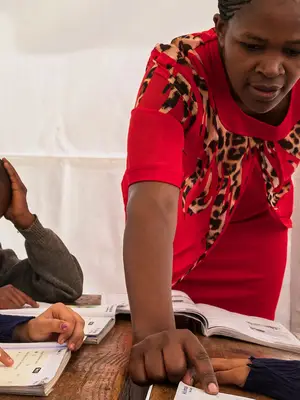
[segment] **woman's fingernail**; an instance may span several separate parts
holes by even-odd
[[[66,330],[68,327],[68,325],[66,324],[62,324],[61,327],[62,330]]]
[[[74,351],[75,347],[75,344],[71,343],[73,344],[70,344],[69,349],[72,351]]]
[[[217,394],[219,390],[218,389],[217,385],[214,383],[210,383],[208,386],[208,390],[210,394]]]

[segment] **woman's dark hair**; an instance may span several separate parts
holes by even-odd
[[[218,0],[218,6],[220,14],[222,20],[227,21],[231,19],[234,15],[237,10],[238,10],[244,5],[251,2],[253,0]]]

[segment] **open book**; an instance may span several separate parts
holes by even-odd
[[[174,400],[210,400],[214,399],[227,400],[249,400],[248,398],[232,395],[220,393],[216,396],[213,396],[208,394],[201,390],[194,387],[191,387],[181,382],[180,382],[178,386],[178,387]]]
[[[287,329],[280,323],[261,318],[248,316],[227,311],[220,308],[204,304],[195,304],[188,295],[180,291],[172,291],[172,296],[173,308],[175,315],[181,315],[194,320],[199,324],[202,334],[208,337],[215,335],[228,337],[286,351],[300,353],[300,341]],[[105,302],[115,303],[118,301],[117,313],[130,313],[127,295],[112,295],[102,296]]]
[[[92,317],[94,318],[88,317],[84,318],[85,322],[85,327],[84,332],[86,336],[84,343],[87,344],[99,344],[112,329],[115,324],[115,317],[104,316],[102,317]]]
[[[86,337],[85,344],[99,344],[104,337],[108,334],[113,327],[115,323],[115,317],[116,313],[117,305],[110,306],[98,306],[76,307],[71,306],[73,310],[77,312],[85,321],[84,333]],[[51,304],[42,303],[39,308],[32,308],[27,307],[19,309],[1,310],[0,313],[7,315],[30,316],[36,317],[43,313]]]
[[[300,341],[286,328],[281,324],[277,322],[257,317],[247,316],[241,314],[230,312],[220,308],[203,304],[194,304],[188,296],[184,293],[176,292],[176,301],[173,305],[174,312],[178,315],[183,315],[199,322],[203,335],[208,337],[213,335],[224,336],[265,346],[282,350],[300,353]]]
[[[215,335],[228,337],[269,347],[292,352],[300,353],[300,341],[287,329],[279,323],[261,318],[248,316],[227,311],[218,307],[202,304],[195,304],[186,293],[178,291],[172,291],[172,296],[173,308],[175,315],[181,315],[196,321],[199,325],[203,335],[208,337]],[[109,305],[78,307],[72,307],[74,311],[80,314],[87,322],[89,318],[95,319],[99,318],[108,317],[114,319],[116,314],[126,314],[130,313],[128,298],[126,294],[110,294],[102,296],[103,301]],[[26,308],[15,310],[1,310],[1,313],[11,315],[19,315],[34,316],[38,315],[44,311],[43,307],[38,309]],[[88,335],[89,329],[86,323],[86,334]]]
[[[52,342],[46,343],[0,343],[0,345],[11,357],[14,361],[13,367],[6,367],[0,364],[0,393],[5,394],[13,394],[37,396],[46,396],[52,391],[53,387],[58,380],[66,366],[71,356],[71,352],[67,349],[66,345],[62,345]]]

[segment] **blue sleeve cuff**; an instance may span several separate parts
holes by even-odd
[[[249,362],[250,372],[244,387],[245,391],[254,392],[278,400],[300,400],[300,361],[292,360],[282,360],[258,358],[250,357],[251,364]]]
[[[8,343],[13,341],[13,332],[17,325],[25,323],[32,319],[32,317],[23,317],[19,316],[1,315],[0,313],[0,343]]]

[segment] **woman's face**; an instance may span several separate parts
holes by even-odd
[[[252,0],[252,2],[241,7],[229,22],[222,21],[219,16],[215,17],[216,27],[228,77],[236,99],[243,111],[250,114],[264,114],[279,106],[300,77],[300,0]]]

